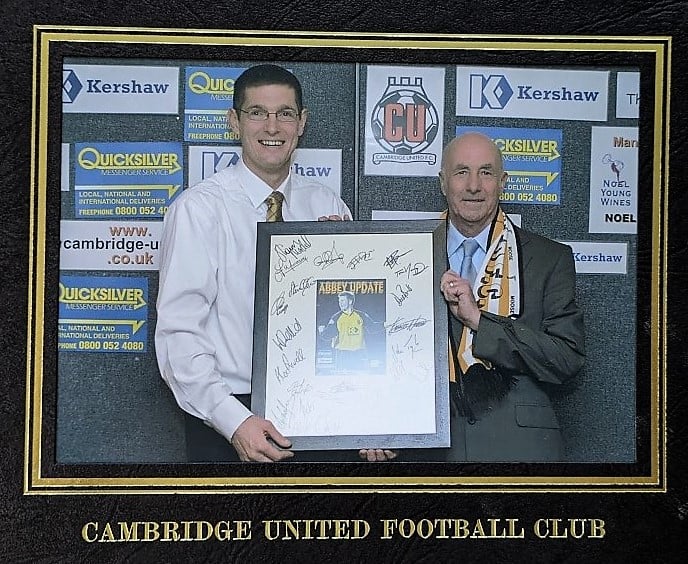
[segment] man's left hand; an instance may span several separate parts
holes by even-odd
[[[350,217],[347,215],[342,216],[344,217],[337,215],[332,215],[328,216],[322,216],[318,217],[318,221],[350,221]]]

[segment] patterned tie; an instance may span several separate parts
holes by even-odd
[[[471,287],[473,286],[477,273],[472,260],[474,254],[480,245],[473,239],[467,237],[462,244],[464,251],[464,255],[461,266],[460,275],[463,278],[469,280]]]
[[[284,197],[283,193],[273,189],[273,192],[264,200],[267,205],[267,209],[266,222],[279,222],[283,221],[282,210],[282,205]]]

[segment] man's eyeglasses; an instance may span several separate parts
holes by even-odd
[[[269,112],[263,108],[252,108],[248,110],[238,109],[239,112],[246,114],[249,120],[256,121],[267,121],[270,115],[274,115],[278,121],[285,122],[294,122],[298,120],[300,114],[297,110],[290,108],[281,109],[275,112]]]

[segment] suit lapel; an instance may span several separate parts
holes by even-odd
[[[521,273],[524,273],[533,255],[529,251],[529,246],[532,240],[529,233],[515,226],[515,234],[517,242],[519,246],[519,260],[520,264],[519,266]]]

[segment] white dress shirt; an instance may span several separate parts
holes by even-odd
[[[235,166],[224,169],[182,193],[170,207],[165,216],[161,241],[159,285],[155,345],[161,375],[172,391],[180,408],[204,421],[230,440],[237,428],[252,413],[232,395],[251,393],[251,381],[256,248],[256,223],[266,220],[267,205],[263,201],[272,191],[271,187],[256,176],[241,162]],[[278,189],[284,193],[283,216],[285,221],[316,220],[319,216],[352,215],[345,203],[328,187],[292,173]]]

